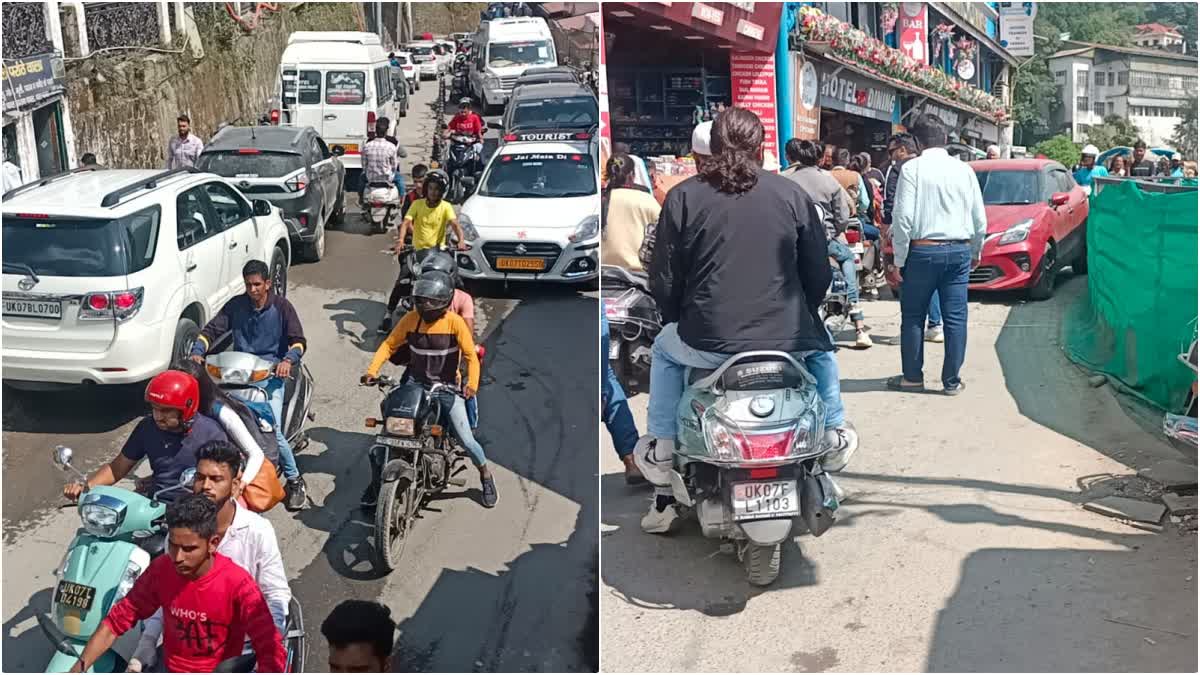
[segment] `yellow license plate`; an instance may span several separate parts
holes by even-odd
[[[498,257],[496,260],[496,269],[501,270],[542,271],[545,266],[545,261],[540,258],[526,258],[504,257]]]

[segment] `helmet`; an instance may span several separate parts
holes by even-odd
[[[457,273],[457,265],[454,256],[444,251],[434,249],[429,255],[427,255],[420,264],[420,274],[424,275],[427,273],[443,273],[451,277],[452,282]]]
[[[461,106],[469,106],[471,103],[471,99],[468,97],[463,97],[459,99],[458,104]]]
[[[424,185],[427,187],[432,183],[436,183],[440,186],[442,194],[444,195],[448,186],[448,180],[444,172],[440,170],[433,170],[426,174]]]
[[[154,377],[147,386],[145,393],[145,402],[181,411],[183,422],[189,422],[194,418],[199,408],[200,398],[199,384],[191,374],[177,370],[168,370]]]
[[[413,286],[414,307],[425,322],[434,322],[443,315],[449,306],[454,294],[453,282],[450,276],[443,272],[432,270],[421,274]]]
[[[1100,154],[1098,148],[1094,145],[1089,144],[1084,147],[1081,152],[1081,155],[1090,155],[1094,157],[1098,156]]]

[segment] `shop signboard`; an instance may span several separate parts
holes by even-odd
[[[849,72],[843,68],[831,69],[827,67],[821,75],[820,96],[820,103],[822,107],[888,122],[892,121],[896,98],[895,89]]]
[[[899,14],[899,43],[901,51],[922,64],[928,64],[928,16],[926,4],[922,2],[902,2]]]
[[[820,88],[820,78],[818,70],[812,61],[804,59],[801,52],[791,52],[792,64],[792,71],[798,74],[795,79],[796,89],[793,95],[793,112],[792,129],[793,137],[803,140],[820,140],[820,115],[821,109],[819,104]]]
[[[607,160],[611,153],[612,138],[611,133],[611,121],[608,97],[608,83],[606,57],[606,45],[604,40],[600,40],[598,47],[598,103],[600,118],[599,130],[600,142],[600,166],[607,166]],[[598,34],[604,37],[604,12],[598,12],[597,25]]]
[[[1035,54],[1034,33],[1034,17],[1027,13],[1002,13],[1000,20],[1000,45],[1006,49],[1011,55],[1019,57],[1031,57]]]
[[[0,71],[0,85],[3,89],[3,102],[6,109],[25,109],[46,98],[60,94],[64,91],[64,78],[65,72],[61,57],[53,53],[49,53],[5,63]]]
[[[999,143],[999,128],[995,124],[981,118],[971,116],[964,122],[963,129],[966,135],[978,138],[989,143]]]
[[[730,56],[733,106],[745,108],[758,115],[764,127],[764,167],[776,171],[779,167],[779,149],[776,119],[776,79],[774,54],[732,50]]]
[[[697,2],[692,4],[692,9],[691,16],[717,26],[721,26],[724,21],[724,12],[717,8],[701,3]]]
[[[926,102],[920,109],[921,113],[935,116],[945,125],[948,130],[958,129],[960,125],[960,113],[953,109],[938,105],[934,103]]]
[[[753,2],[711,2],[707,3],[697,2],[655,3],[646,2],[613,3],[605,3],[606,12],[618,7],[642,18],[661,17],[682,28],[669,35],[693,35],[712,38],[706,46],[714,47],[729,45],[736,49],[774,53],[783,3]]]

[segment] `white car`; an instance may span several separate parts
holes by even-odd
[[[410,91],[419,90],[421,78],[418,72],[418,68],[414,61],[410,52],[403,51],[394,53],[399,61],[406,80],[410,85]]]
[[[413,61],[417,66],[420,79],[436,79],[442,72],[443,62],[434,50],[435,43],[431,41],[420,41],[407,44],[404,50],[410,53]]]
[[[3,265],[2,366],[4,382],[20,386],[136,383],[148,379],[186,355],[199,330],[231,298],[245,291],[241,268],[252,259],[267,262],[275,289],[284,294],[291,253],[288,229],[277,208],[263,200],[249,201],[223,177],[191,170],[76,170],[13,189],[3,197]]]
[[[600,228],[599,176],[589,137],[575,132],[536,132],[525,135],[542,139],[534,141],[518,138],[499,148],[482,174],[477,191],[466,200],[458,217],[471,248],[458,254],[459,273],[465,278],[495,280],[530,280],[574,283],[598,280],[598,259]]]

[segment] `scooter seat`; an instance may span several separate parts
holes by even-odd
[[[368,183],[368,187],[373,188],[387,188],[394,187],[393,183],[378,181],[373,181]]]
[[[716,370],[697,368],[693,368],[689,371],[688,384],[693,385],[700,380],[713,374]]]
[[[778,358],[764,357],[743,360],[726,369],[721,378],[721,384],[724,389],[735,391],[752,391],[799,387],[805,380],[804,375],[789,361]]]

